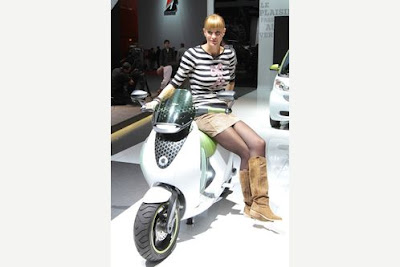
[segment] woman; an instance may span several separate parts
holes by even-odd
[[[177,73],[156,99],[146,104],[146,108],[152,109],[163,100],[171,96],[188,76],[195,106],[225,104],[217,98],[216,93],[223,90],[233,90],[235,84],[236,52],[227,46],[220,45],[226,31],[224,19],[216,13],[207,17],[204,22],[203,33],[206,39],[206,43],[189,49],[183,55]],[[233,114],[219,114],[205,114],[195,119],[199,129],[210,136],[226,149],[240,156],[241,160],[240,169],[240,180],[245,204],[244,213],[253,218],[264,221],[282,220],[270,210],[269,202],[265,152],[266,146],[265,141],[246,124]]]

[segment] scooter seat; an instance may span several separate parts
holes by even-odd
[[[213,155],[216,150],[217,144],[218,143],[206,134],[200,131],[200,140],[201,146],[204,150],[205,151],[205,155],[207,158]]]

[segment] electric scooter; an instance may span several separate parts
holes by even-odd
[[[225,189],[232,188],[231,179],[236,172],[233,161],[233,153],[225,149],[204,133],[199,130],[194,118],[200,115],[213,112],[221,112],[230,113],[234,101],[235,91],[223,91],[218,93],[218,97],[227,104],[223,107],[194,107],[190,91],[183,89],[176,89],[172,96],[158,105],[153,112],[152,125],[152,130],[142,147],[140,157],[140,167],[150,188],[143,197],[135,219],[133,233],[137,250],[142,257],[150,261],[160,261],[168,257],[175,248],[179,232],[181,222],[186,219],[190,221],[193,217],[203,212],[219,200]],[[131,99],[139,102],[142,106],[142,111],[145,111],[145,99],[148,92],[137,90],[132,92]]]

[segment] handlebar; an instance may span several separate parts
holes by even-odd
[[[203,114],[212,113],[224,113],[229,114],[233,111],[232,110],[231,108],[213,107],[207,106],[199,106],[201,107],[196,107],[196,116],[205,115]]]
[[[232,111],[232,109],[230,108],[212,107],[208,106],[199,106],[201,107],[196,107],[195,110],[196,116],[198,116],[210,113],[223,113],[230,114]],[[141,106],[141,112],[154,112],[154,110],[152,109],[147,109],[145,104]]]
[[[197,116],[209,113],[224,113],[228,114],[232,112],[231,108],[233,104],[235,99],[237,99],[236,95],[234,91],[222,91],[217,93],[218,98],[226,103],[227,107],[220,107],[204,106],[196,107],[196,112],[195,110],[196,116]],[[132,101],[138,101],[141,106],[141,112],[154,112],[154,109],[150,109],[146,108],[146,104],[145,99],[147,95],[147,92],[140,90],[136,90],[132,92],[131,97]]]

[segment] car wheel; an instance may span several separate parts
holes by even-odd
[[[280,121],[276,121],[271,119],[271,116],[270,119],[270,124],[272,128],[279,128],[280,126]]]

